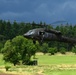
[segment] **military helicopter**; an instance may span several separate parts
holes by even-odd
[[[67,37],[62,35],[61,31],[53,30],[55,29],[42,28],[37,28],[30,30],[26,33],[25,32],[24,37],[29,38],[27,39],[32,39],[34,44],[36,43],[36,39],[41,45],[44,41],[54,41],[63,42],[67,43],[76,44],[76,39]]]

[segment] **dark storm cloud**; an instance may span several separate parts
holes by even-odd
[[[42,21],[48,23],[49,23],[60,20],[64,20],[68,21],[72,23],[76,23],[75,18],[76,20],[76,1],[74,0],[0,0],[0,10],[1,8],[0,13],[0,19],[8,20],[12,20],[12,21],[14,20],[27,22],[31,22],[33,21],[38,22]]]

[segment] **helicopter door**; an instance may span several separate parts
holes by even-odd
[[[40,34],[38,35],[44,35],[46,33],[42,31],[38,33]]]

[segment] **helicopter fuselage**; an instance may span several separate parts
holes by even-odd
[[[39,42],[48,41],[56,41],[68,43],[76,43],[76,39],[71,38],[63,36],[59,31],[51,30],[45,30],[45,28],[38,28],[30,30],[28,32],[24,34],[24,37],[31,39],[35,41],[38,40]]]

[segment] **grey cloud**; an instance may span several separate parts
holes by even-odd
[[[73,22],[75,22],[76,8],[76,0],[0,0],[0,10],[1,8],[0,15],[0,19],[10,19],[14,20],[29,21],[29,22],[34,21],[38,22],[41,21],[46,21],[44,22],[49,23],[59,20],[67,20]]]
[[[76,11],[76,7],[75,9],[76,5],[76,1],[69,1],[71,0],[67,1],[63,3],[56,5],[57,7],[53,10],[52,14],[53,13],[51,16],[52,19],[53,17],[53,20],[65,20],[69,21],[73,23],[75,23],[75,21],[76,17],[75,19]]]
[[[31,15],[30,14],[29,12],[18,13],[12,12],[6,12],[1,14],[0,15],[0,19],[9,20],[15,20],[20,21],[20,19],[24,21],[25,21],[25,18],[29,18],[27,17]]]

